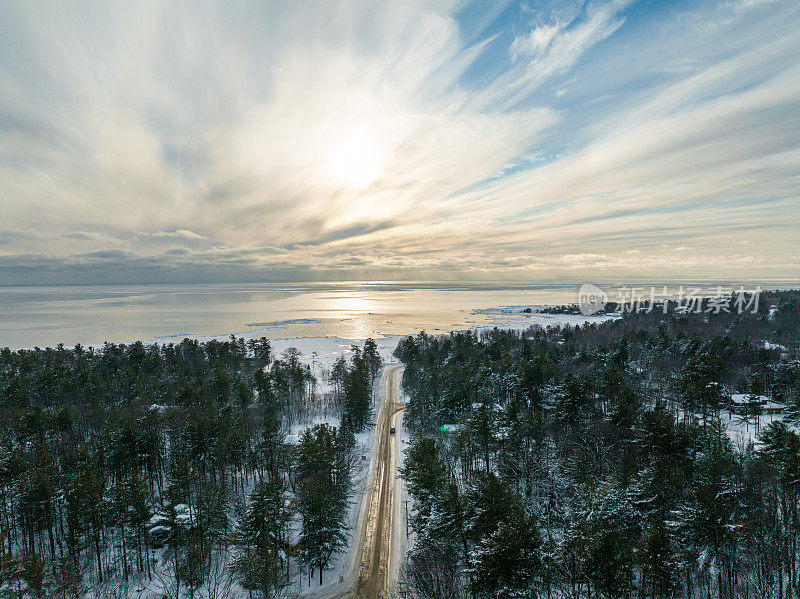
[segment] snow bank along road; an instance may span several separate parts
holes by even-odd
[[[349,584],[332,597],[340,598],[379,599],[387,598],[392,580],[393,522],[397,507],[395,499],[397,475],[396,468],[397,460],[395,438],[390,432],[405,405],[398,402],[401,365],[390,365],[386,367],[381,382],[381,391],[384,397],[377,419],[376,430],[376,454],[368,489],[364,497],[365,505],[361,511],[356,532],[358,545],[354,549],[353,569],[348,574]]]

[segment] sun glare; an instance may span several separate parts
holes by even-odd
[[[334,144],[331,158],[328,167],[333,178],[338,182],[354,189],[359,189],[365,187],[377,179],[381,173],[384,160],[384,152],[373,130],[367,127],[355,127],[350,129]]]

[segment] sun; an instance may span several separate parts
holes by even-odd
[[[338,183],[352,189],[361,189],[372,183],[382,174],[385,158],[384,149],[374,130],[366,126],[355,126],[347,129],[340,138],[336,140],[332,146],[331,156],[327,165],[331,177]]]

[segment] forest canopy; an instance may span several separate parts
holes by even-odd
[[[372,389],[381,366],[375,343],[369,340],[325,373],[325,392],[294,347],[275,357],[267,338],[246,341],[232,337],[226,341],[186,341],[167,345],[107,344],[99,348],[65,347],[0,352],[0,495],[0,592],[16,597],[81,597],[91,590],[94,596],[128,597],[135,590],[158,589],[158,596],[227,598],[235,585],[269,598],[276,595],[304,572],[321,580],[334,554],[343,550],[356,458],[356,435],[372,423]],[[328,415],[324,423],[301,429],[312,415]],[[290,442],[289,431],[300,429],[300,437]]]
[[[418,335],[401,340],[395,353],[405,366],[402,385],[409,398],[405,418],[413,433],[403,473],[414,501],[411,523],[416,538],[401,582],[412,597],[796,597],[800,591],[798,563],[798,502],[800,491],[800,439],[796,431],[800,409],[800,292],[773,292],[762,295],[763,311],[753,314],[727,310],[679,314],[643,309],[603,323],[513,331],[458,332],[445,336]],[[731,399],[749,397],[743,406]]]

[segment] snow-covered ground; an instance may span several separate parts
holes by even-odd
[[[757,417],[753,415],[744,416],[725,409],[719,413],[719,421],[725,428],[726,433],[734,448],[741,450],[746,449],[750,444],[757,445],[759,434],[773,422],[783,421],[787,414],[762,414]],[[702,420],[702,415],[698,413],[691,416],[698,422]],[[787,422],[791,429],[797,430],[797,425],[791,422]],[[684,412],[677,409],[678,417],[683,417]]]
[[[733,413],[724,412],[719,416],[722,423],[726,428],[727,434],[733,445],[739,449],[743,449],[751,443],[756,443],[758,436],[770,423],[783,420],[786,416],[783,414],[763,414],[759,416],[744,416]]]
[[[490,326],[475,327],[484,329],[493,327],[521,329],[534,325],[546,326],[567,325],[573,326],[591,322],[599,322],[619,318],[620,314],[600,314],[588,316],[582,314],[552,313],[543,312],[551,306],[536,304],[529,305],[513,305],[474,309],[471,313],[477,315],[490,316],[493,321]]]

